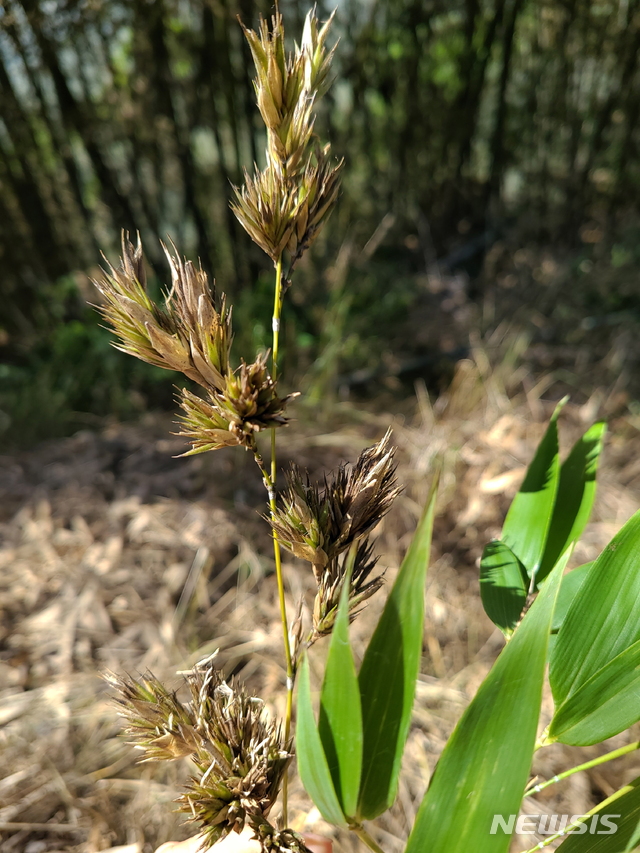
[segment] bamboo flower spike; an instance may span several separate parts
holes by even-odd
[[[343,466],[326,478],[322,488],[310,484],[308,477],[294,467],[288,477],[289,485],[274,514],[268,518],[281,543],[295,555],[311,563],[318,587],[314,609],[314,639],[330,632],[334,621],[344,577],[347,552],[354,543],[358,543],[351,580],[350,611],[354,618],[358,607],[382,586],[382,577],[368,580],[377,560],[371,558],[371,548],[367,542],[367,536],[387,512],[400,490],[396,486],[394,448],[390,446],[391,434],[389,430],[378,443],[362,452],[354,466]]]
[[[196,269],[190,261],[182,261],[163,247],[171,268],[172,286],[161,308],[152,302],[146,291],[146,277],[139,234],[135,249],[123,231],[121,268],[116,270],[110,263],[102,279],[94,282],[106,302],[99,309],[103,317],[113,328],[120,341],[118,348],[155,366],[178,371],[205,388],[222,391],[224,387],[224,378],[229,371],[229,352],[231,344],[231,312],[227,311],[224,296],[217,303],[215,291],[210,289],[206,273],[200,268]]]
[[[294,54],[285,54],[283,16],[277,11],[271,20],[271,31],[266,20],[261,19],[258,33],[242,26],[253,56],[257,74],[254,81],[257,103],[268,134],[267,158],[272,162],[279,164],[284,173],[291,175],[304,164],[306,152],[313,130],[313,107],[327,90],[330,66],[335,48],[327,53],[325,43],[335,12],[319,30],[315,10],[311,10],[306,16],[301,45],[296,47]]]
[[[180,419],[181,431],[177,434],[187,437],[192,443],[192,449],[183,455],[192,455],[225,446],[239,445],[251,450],[255,450],[255,434],[259,431],[288,424],[283,414],[287,402],[298,394],[292,394],[280,399],[267,369],[266,354],[260,356],[251,364],[242,363],[235,373],[228,373],[225,377],[225,384],[221,393],[211,392],[207,401],[183,388],[179,403],[185,413]]]
[[[338,197],[341,162],[331,162],[329,145],[320,146],[314,136],[315,106],[328,87],[328,77],[333,50],[326,52],[325,41],[334,15],[320,29],[314,12],[307,14],[301,45],[291,54],[285,54],[282,18],[278,11],[272,19],[270,31],[267,21],[261,20],[259,32],[243,28],[252,52],[257,74],[254,84],[258,106],[267,130],[267,165],[252,178],[246,175],[243,187],[235,189],[234,213],[249,235],[278,266],[285,248],[290,253],[292,267],[311,244]]]
[[[150,673],[140,679],[112,676],[108,679],[119,694],[117,703],[126,723],[126,731],[143,754],[141,761],[160,761],[190,756],[197,770],[178,799],[179,809],[201,824],[204,849],[208,849],[231,832],[241,832],[246,823],[252,828],[264,851],[281,850],[302,853],[306,850],[301,838],[290,830],[277,831],[266,819],[278,796],[286,769],[292,758],[290,742],[286,743],[280,726],[267,718],[262,701],[248,695],[242,686],[227,685],[208,659],[185,674],[192,700],[184,704]]]
[[[96,283],[105,300],[105,305],[100,309],[104,318],[112,325],[120,341],[118,348],[154,365],[181,372],[207,390],[206,400],[183,388],[179,401],[183,412],[180,435],[186,436],[193,444],[187,456],[231,445],[253,449],[255,432],[287,424],[283,409],[294,394],[280,399],[267,369],[266,355],[258,356],[252,364],[242,363],[234,373],[230,368],[231,326],[231,311],[227,309],[224,295],[217,301],[204,271],[163,247],[171,269],[172,285],[162,307],[155,305],[148,297],[140,238],[135,249],[123,233],[121,268],[116,270],[111,264],[103,280]]]
[[[274,383],[278,377],[280,321],[284,293],[290,284],[293,269],[313,240],[329,214],[338,196],[340,163],[330,161],[329,146],[322,147],[314,137],[315,107],[326,89],[333,51],[327,52],[325,44],[332,17],[320,28],[314,10],[307,14],[301,45],[292,53],[286,53],[283,21],[277,7],[270,24],[262,18],[257,32],[243,27],[253,56],[256,72],[254,83],[258,107],[267,130],[266,167],[251,178],[246,174],[244,187],[236,189],[232,210],[253,241],[271,258],[275,268],[275,281],[272,323],[271,375]],[[277,531],[273,528],[274,559],[283,634],[287,682],[287,703],[285,717],[285,732],[289,733],[292,719],[295,667],[290,642],[280,547]],[[272,429],[269,471],[256,448],[254,452],[268,492],[271,516],[276,514],[277,455],[275,431]],[[285,776],[283,791],[283,822],[287,822],[287,781]],[[282,272],[285,252],[289,253],[287,273]]]

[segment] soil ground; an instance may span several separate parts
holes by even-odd
[[[260,478],[250,458],[239,450],[177,459],[184,446],[171,435],[171,418],[150,415],[136,425],[111,424],[0,459],[0,850],[4,853],[92,853],[124,845],[127,853],[151,853],[161,842],[195,833],[170,805],[188,771],[187,765],[137,765],[135,752],[118,736],[120,724],[100,672],[152,672],[177,686],[177,673],[218,648],[221,668],[243,680],[277,713],[282,711],[284,677],[275,582]],[[298,422],[280,434],[281,460],[309,466],[312,478],[354,456],[392,425],[399,450],[399,478],[405,490],[376,532],[377,552],[389,583],[405,550],[426,495],[436,458],[443,466],[432,562],[429,572],[423,664],[397,804],[371,830],[386,852],[399,853],[439,754],[454,725],[502,647],[502,637],[483,613],[478,590],[478,561],[484,544],[496,535],[554,405],[553,381],[531,382],[506,362],[492,369],[480,348],[459,364],[450,389],[432,407],[423,386],[393,414],[374,412],[372,406],[337,405],[316,421],[301,409]],[[591,560],[637,507],[640,499],[640,419],[598,390],[582,406],[568,404],[561,418],[562,452],[597,417],[612,415],[593,518],[573,557],[572,566]],[[640,773],[640,756],[634,755],[568,779],[523,804],[527,813],[582,813]],[[553,747],[540,751],[534,770],[543,778],[638,737],[633,730],[602,746],[582,750]],[[292,793],[292,826],[331,834],[295,780]],[[287,557],[285,567],[291,609],[302,595],[309,604],[314,581],[306,565]],[[383,590],[353,625],[354,646],[361,651],[385,598]],[[355,851],[355,841],[337,832],[336,850]],[[514,840],[514,851],[531,847],[537,839],[528,836]],[[544,697],[543,724],[551,713],[550,698]],[[311,662],[318,677],[322,649]]]

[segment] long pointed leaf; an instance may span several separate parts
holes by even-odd
[[[338,612],[332,632],[321,696],[318,728],[337,796],[345,815],[354,816],[357,807],[362,765],[362,745],[363,741],[361,703],[357,674],[349,640],[349,595],[351,568],[349,567],[344,580]]]
[[[302,661],[298,678],[298,689],[296,743],[298,768],[303,785],[325,820],[335,825],[345,827],[346,823],[335,789],[334,784],[315,721],[312,705],[308,661],[306,655]]]
[[[586,579],[587,575],[594,562],[590,562],[575,568],[563,576],[563,577],[555,608],[552,626],[552,632],[557,633],[560,629],[571,605],[579,590]]]
[[[482,684],[445,747],[419,810],[405,853],[507,853],[511,837],[501,833],[490,833],[494,815],[507,816],[518,813],[529,773],[535,742],[541,703],[549,634],[555,601],[568,556],[567,552],[542,587],[541,592]]]
[[[593,563],[590,562],[574,569],[563,576],[559,593],[556,601],[548,650],[548,655],[549,661],[553,655],[557,635],[562,625],[573,600],[584,582],[586,578],[587,574]]]
[[[568,545],[579,538],[589,518],[596,492],[596,475],[606,429],[605,422],[598,422],[589,428],[581,438],[577,441],[568,457],[560,468],[557,497],[546,543],[544,555],[536,579],[538,583],[546,577]]]
[[[519,620],[526,602],[529,584],[526,572],[517,557],[506,544],[498,540],[494,540],[485,547],[481,560],[480,571],[480,589],[483,606],[487,615],[507,636],[511,635]]]
[[[637,616],[640,609],[640,512],[637,512],[608,544],[587,573],[586,579],[575,596],[557,636],[550,662],[549,676],[556,707],[561,705],[604,666],[640,639],[640,621]]]
[[[602,668],[568,698],[556,711],[549,727],[548,739],[571,745],[584,746],[596,744],[623,731],[640,719],[640,704],[637,699],[640,692],[640,640],[622,652]]]
[[[363,767],[357,819],[372,819],[390,807],[396,796],[399,770],[410,721],[421,657],[424,627],[424,585],[431,547],[431,540],[435,508],[437,483],[435,481],[427,505],[365,654],[359,676],[363,721]]]
[[[558,485],[559,469],[557,420],[565,401],[561,401],[554,412],[546,432],[538,447],[534,458],[528,468],[523,482],[511,505],[504,523],[501,538],[510,548],[525,567],[530,578],[537,572],[543,556],[555,503]]]

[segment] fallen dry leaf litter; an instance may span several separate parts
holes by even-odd
[[[171,804],[189,768],[183,764],[137,766],[135,752],[118,737],[119,723],[100,673],[106,670],[137,672],[147,669],[178,686],[177,672],[219,647],[219,664],[282,712],[284,675],[275,584],[267,525],[261,520],[263,488],[250,458],[238,450],[176,460],[184,445],[170,435],[170,418],[149,416],[138,425],[111,425],[99,432],[83,432],[0,461],[0,850],[7,853],[90,852],[116,848],[129,853],[151,852],[162,842],[194,833],[172,810]],[[354,456],[391,424],[400,450],[399,478],[406,489],[377,531],[377,549],[391,582],[426,497],[434,459],[444,460],[432,564],[428,576],[424,660],[398,801],[372,830],[387,853],[400,853],[429,776],[451,730],[502,646],[501,636],[485,616],[479,599],[477,562],[484,544],[499,533],[502,520],[554,405],[543,400],[548,382],[515,394],[520,375],[488,373],[479,351],[474,360],[460,362],[450,390],[432,407],[422,387],[404,417],[375,415],[343,405],[320,436],[302,422],[292,426],[281,441],[282,458],[311,466],[313,476]],[[592,558],[637,507],[640,495],[640,419],[618,413],[611,423],[593,518],[573,558],[575,566]],[[640,758],[633,756],[574,777],[524,802],[527,813],[581,813],[640,772]],[[568,404],[561,422],[564,453],[584,428],[616,404],[597,394],[582,406]],[[601,747],[581,750],[555,746],[541,751],[534,769],[543,778],[604,751]],[[329,832],[295,780],[292,796],[293,827]],[[307,565],[286,557],[291,606],[304,594],[310,599],[314,580]],[[352,627],[355,649],[361,651],[385,598],[382,592]],[[337,833],[337,850],[356,851],[355,840]],[[530,835],[514,841],[514,850],[525,850],[535,840]],[[614,738],[607,748],[621,745],[637,733]],[[553,707],[546,696],[543,713],[547,720]],[[316,655],[312,660],[317,677],[321,665]]]

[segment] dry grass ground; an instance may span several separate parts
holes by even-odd
[[[125,851],[151,853],[159,843],[194,833],[170,806],[188,766],[135,765],[135,753],[118,737],[119,725],[100,671],[151,671],[177,685],[176,672],[219,647],[219,663],[281,711],[283,672],[276,593],[266,526],[259,516],[263,498],[262,486],[248,456],[233,450],[187,459],[172,459],[182,446],[170,434],[170,419],[150,418],[135,426],[109,426],[99,433],[82,433],[0,461],[0,849],[5,853],[92,853],[123,845]],[[387,853],[399,853],[444,741],[501,648],[501,637],[483,613],[478,593],[477,562],[484,544],[500,530],[502,520],[552,409],[550,379],[534,385],[508,358],[491,370],[486,350],[477,350],[472,359],[460,363],[451,390],[432,407],[421,388],[402,416],[378,415],[348,406],[337,407],[320,427],[302,420],[280,436],[283,455],[319,471],[353,456],[392,424],[400,451],[400,479],[406,489],[377,532],[378,550],[390,581],[409,540],[427,490],[435,456],[445,461],[428,587],[424,661],[399,797],[395,807],[372,830]],[[640,499],[640,419],[620,413],[617,401],[597,393],[583,406],[568,405],[561,420],[564,450],[595,417],[613,413],[593,519],[573,558],[576,565],[592,558],[637,507]],[[526,812],[580,813],[640,772],[640,757],[633,756],[570,779],[525,802]],[[605,749],[543,749],[534,768],[544,779]],[[293,826],[328,832],[295,781],[292,806]],[[312,579],[304,564],[286,560],[291,603],[312,591]],[[361,649],[383,600],[383,592],[353,626],[354,642]],[[356,851],[352,839],[337,834],[337,850]],[[514,850],[524,850],[536,841],[530,836],[514,841]]]

